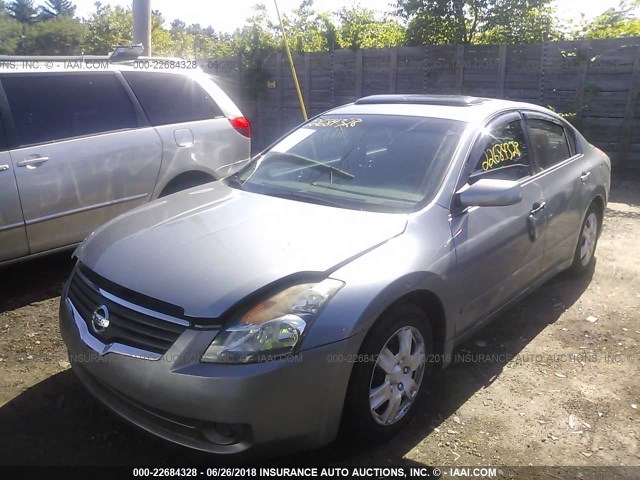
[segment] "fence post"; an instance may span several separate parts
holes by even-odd
[[[458,44],[456,52],[456,87],[458,94],[463,94],[464,65],[465,48],[465,44]]]
[[[282,53],[277,53],[276,57],[277,65],[277,86],[276,84],[277,92],[277,104],[278,118],[277,122],[278,128],[278,132],[283,132],[283,93],[284,89],[283,78],[283,57]]]
[[[430,50],[429,45],[424,45],[423,50],[424,52],[422,64],[422,93],[426,94],[427,92],[429,72],[429,67],[430,55],[429,57]]]
[[[628,163],[630,158],[630,152],[631,138],[635,109],[640,89],[640,44],[637,44],[633,65],[632,76],[628,92],[625,109],[621,143],[620,143],[618,163],[621,167],[628,167]]]
[[[506,56],[507,48],[505,44],[498,45],[498,61],[497,84],[497,98],[504,98],[505,77],[506,73]]]
[[[540,72],[538,88],[538,102],[541,106],[544,104],[545,94],[544,95],[545,88],[546,58],[548,42],[544,42],[541,44],[540,63]]]
[[[395,94],[397,90],[397,83],[398,51],[398,47],[391,47],[390,52],[390,67],[389,72],[390,76],[389,83],[389,94]]]
[[[303,88],[303,97],[307,108],[309,119],[314,115],[311,112],[311,70],[310,53],[306,52],[304,55],[304,68],[305,70]]]
[[[578,57],[579,63],[578,78],[576,88],[576,98],[575,102],[576,114],[582,117],[582,113],[584,106],[585,89],[588,69],[590,58],[590,51],[591,43],[588,39],[587,41],[582,42],[578,49],[579,53]]]
[[[363,53],[361,48],[356,51],[356,83],[355,88],[356,98],[362,98],[363,69]]]

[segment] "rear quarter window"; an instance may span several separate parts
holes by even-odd
[[[154,126],[205,120],[224,116],[222,111],[211,96],[194,80],[184,75],[165,73],[137,72],[122,72],[141,104],[150,122]]]
[[[539,164],[542,169],[546,169],[564,161],[572,156],[571,149],[563,127],[553,122],[535,118],[529,118],[527,121],[532,146]]]

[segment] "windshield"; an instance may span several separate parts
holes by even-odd
[[[254,159],[248,166],[229,179],[229,186],[254,192],[297,200],[363,210],[394,212],[409,212],[434,195],[445,173],[465,126],[463,122],[433,118],[380,115],[326,115],[312,120],[291,133],[270,149]]]

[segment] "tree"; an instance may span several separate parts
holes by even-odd
[[[350,8],[344,7],[336,13],[339,20],[338,35],[338,43],[341,48],[348,48],[352,49],[365,48],[381,48],[400,45],[404,42],[405,31],[402,25],[396,20],[387,17],[380,21],[376,19],[374,10],[369,9],[358,6],[355,6]]]
[[[265,58],[270,54],[279,49],[281,42],[275,33],[277,30],[270,20],[265,5],[260,3],[253,6],[254,15],[248,18],[244,26],[233,33],[231,37],[231,48],[234,54],[238,55],[245,59],[247,64],[253,64],[257,61]]]
[[[26,55],[72,55],[81,54],[85,37],[87,27],[78,20],[65,15],[60,17],[45,21],[39,22],[26,28],[19,49],[19,53]]]
[[[260,3],[253,7],[254,15],[247,19],[244,26],[234,32],[230,39],[230,45],[232,53],[238,56],[246,70],[242,80],[242,86],[243,94],[254,99],[262,87],[267,78],[262,66],[262,61],[280,48],[282,44],[275,35],[276,27],[270,22],[265,4]]]
[[[552,15],[552,9],[549,5],[547,0],[532,2],[528,0],[503,0],[496,2],[492,8],[490,18],[481,25],[476,39],[476,43],[505,43],[509,44],[520,43],[538,43],[553,40],[557,40],[560,35],[556,27],[556,22]],[[516,17],[514,12],[518,12]]]
[[[170,27],[170,31],[172,35],[175,35],[186,31],[186,23],[183,21],[179,19],[175,19],[171,22]]]
[[[71,18],[75,17],[76,7],[71,0],[48,0],[44,5],[40,7],[40,16],[44,19],[49,19],[64,16]]]
[[[294,51],[301,52],[312,52],[327,51],[336,48],[336,29],[327,13],[320,14],[316,12],[313,4],[313,0],[302,0],[300,6],[289,15],[285,15],[283,19],[287,33],[290,48]]]
[[[23,24],[30,24],[35,22],[37,18],[37,11],[34,5],[34,0],[12,0],[7,6],[7,10],[9,10],[10,14],[14,19]]]
[[[552,18],[550,5],[552,0],[398,0],[398,13],[408,21],[407,42],[414,45],[429,44],[472,43],[477,41],[510,42],[524,42],[545,41],[552,33]]]
[[[118,6],[114,7],[110,6],[105,6],[98,2],[96,4],[96,11],[87,19],[88,28],[85,43],[86,53],[93,54],[106,54],[114,50],[114,46],[131,44],[132,40],[132,14],[131,9]]]
[[[617,8],[610,8],[605,11],[599,16],[590,22],[583,24],[582,27],[573,32],[571,36],[577,39],[589,39],[620,38],[625,37],[640,36],[640,19],[638,15],[638,8],[640,8],[640,0],[633,2],[622,0]]]
[[[21,24],[9,16],[1,13],[0,18],[0,54],[15,54],[19,45],[22,33],[22,28]]]

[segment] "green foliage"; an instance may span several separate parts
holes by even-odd
[[[20,23],[6,15],[0,15],[0,54],[6,55],[7,54],[15,54],[20,43],[22,32],[22,27]]]
[[[379,48],[403,45],[467,43],[527,43],[563,39],[583,39],[640,36],[640,0],[622,0],[618,7],[608,9],[592,21],[568,22],[561,24],[553,18],[550,0],[389,0],[396,5],[396,17],[389,14],[381,16],[372,10],[361,6],[345,7],[335,12],[319,11],[314,0],[300,0],[299,7],[283,14],[283,20],[291,49],[295,52],[329,51],[338,48]],[[132,38],[132,13],[129,7],[103,5],[96,1],[94,11],[87,19],[76,19],[75,0],[0,0],[0,54],[108,54],[115,46],[131,44]],[[216,32],[213,28],[196,24],[188,25],[180,19],[174,19],[169,26],[159,11],[152,11],[152,54],[188,58],[213,58],[237,55],[245,67],[250,70],[249,83],[262,83],[261,62],[274,52],[283,51],[282,33],[278,24],[273,22],[265,3],[258,3],[243,26],[231,34]]]
[[[18,53],[28,55],[38,54],[41,55],[73,55],[82,53],[83,43],[86,33],[86,26],[78,20],[65,16],[46,21],[37,23],[26,28]]]
[[[105,54],[113,50],[115,46],[122,45],[131,44],[132,40],[132,14],[131,9],[118,6],[115,7],[102,5],[100,2],[96,2],[96,11],[92,14],[88,20],[88,29],[85,41],[85,53],[90,54]]]
[[[254,96],[266,79],[262,66],[262,60],[280,48],[282,44],[276,35],[276,27],[269,19],[265,4],[257,4],[253,7],[254,15],[250,17],[242,28],[235,31],[230,39],[230,45],[232,52],[240,58],[246,71],[243,80],[242,90],[245,95]]]
[[[609,8],[591,22],[584,23],[579,27],[574,29],[569,36],[575,39],[592,39],[619,38],[636,36],[640,36],[640,17],[639,19],[640,0],[632,2],[622,0],[617,8]]]
[[[396,20],[387,17],[380,21],[376,19],[374,11],[369,9],[358,6],[355,6],[350,8],[344,7],[336,13],[340,24],[338,28],[338,43],[341,48],[348,48],[352,49],[365,48],[382,48],[392,46],[402,45],[404,40],[405,32],[403,26]]]
[[[313,0],[303,0],[299,7],[290,15],[285,15],[283,19],[291,49],[296,52],[316,52],[332,50],[336,47],[336,30],[327,13],[318,14],[313,5]]]
[[[533,2],[529,0],[498,0],[491,9],[491,17],[480,27],[477,39],[479,43],[538,43],[556,39],[554,20],[552,15],[553,11],[548,0],[539,0]]]
[[[249,64],[255,63],[256,59],[263,58],[278,50],[282,44],[277,33],[277,27],[269,19],[266,7],[262,2],[253,6],[254,14],[252,17],[248,18],[244,26],[233,33],[230,40],[232,51],[246,60]]]
[[[554,26],[552,17],[551,0],[398,0],[398,11],[408,22],[406,38],[408,44],[416,45],[421,44],[490,43],[518,43],[543,42],[553,37]]]

